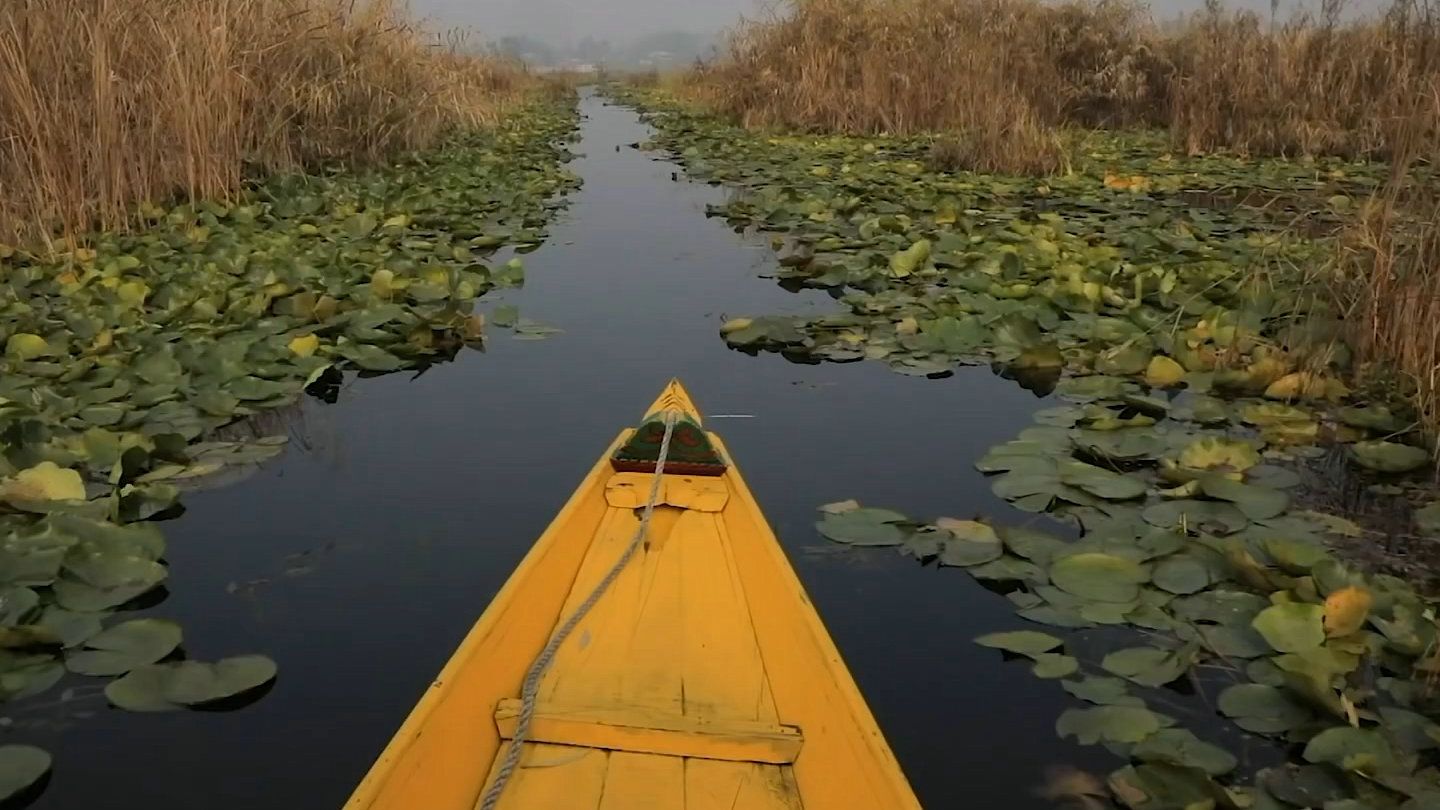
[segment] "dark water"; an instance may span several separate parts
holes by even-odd
[[[406,374],[351,382],[334,406],[311,401],[256,427],[261,434],[289,431],[294,441],[283,457],[243,483],[189,497],[187,515],[167,525],[172,593],[148,613],[181,621],[191,657],[206,659],[262,651],[279,661],[281,675],[269,695],[240,711],[159,715],[128,715],[91,696],[52,707],[18,705],[13,722],[56,756],[54,778],[35,808],[167,809],[338,808],[489,600],[620,427],[633,424],[669,377],[681,376],[705,413],[750,415],[711,423],[726,439],[926,807],[1025,808],[1049,805],[1031,794],[1048,764],[1107,761],[1056,739],[1052,722],[1066,704],[1062,690],[969,641],[977,634],[1019,626],[1007,603],[956,570],[925,569],[888,549],[855,553],[829,546],[812,530],[816,505],[851,497],[921,516],[1019,518],[970,466],[986,449],[1025,428],[1039,399],[980,367],[944,380],[908,379],[874,363],[806,366],[729,351],[716,332],[724,316],[835,307],[822,293],[790,294],[758,276],[772,263],[769,249],[703,217],[704,205],[723,198],[722,190],[670,179],[674,167],[625,146],[648,136],[632,112],[587,97],[578,171],[586,183],[542,250],[527,257],[527,286],[501,300],[566,333],[542,342],[519,341],[497,330],[486,354],[470,353],[411,380]]]

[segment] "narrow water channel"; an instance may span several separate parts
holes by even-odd
[[[13,719],[56,756],[54,779],[34,808],[337,809],[475,619],[617,431],[636,421],[668,377],[681,377],[707,414],[744,415],[710,423],[725,437],[926,808],[1050,806],[1032,794],[1048,764],[1097,762],[1105,754],[1061,743],[1052,730],[1065,693],[969,641],[978,634],[1019,626],[1008,605],[957,570],[926,569],[888,549],[857,553],[826,545],[812,527],[818,504],[852,497],[919,516],[1018,518],[971,466],[986,449],[1027,427],[1040,399],[978,367],[944,380],[908,379],[874,363],[807,366],[730,351],[716,333],[724,316],[835,307],[822,293],[790,294],[760,276],[774,261],[768,248],[703,215],[726,191],[671,178],[677,167],[627,146],[648,136],[635,114],[587,95],[576,170],[586,182],[542,249],[526,257],[527,286],[484,303],[514,303],[523,315],[566,330],[545,342],[520,341],[496,329],[485,354],[469,353],[425,373],[349,381],[334,405],[311,400],[254,426],[259,434],[290,433],[288,452],[245,482],[188,497],[189,512],[169,525],[171,577],[169,597],[146,613],[180,620],[190,656],[207,659],[263,651],[279,662],[280,678],[262,699],[238,711],[136,716],[108,708],[95,696],[16,710]]]

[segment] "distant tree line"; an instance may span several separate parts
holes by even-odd
[[[495,50],[506,56],[523,60],[537,66],[563,66],[569,63],[614,67],[679,66],[713,54],[718,38],[715,34],[686,31],[664,31],[642,35],[628,42],[617,45],[609,40],[587,36],[572,45],[556,45],[526,34],[502,37],[493,44]]]

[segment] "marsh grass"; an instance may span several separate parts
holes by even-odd
[[[1411,146],[1399,140],[1416,134],[1434,139],[1435,131],[1419,132],[1412,127],[1417,106],[1430,103],[1440,78],[1440,11],[1426,0],[1400,0],[1377,18],[1343,21],[1339,3],[1329,0],[1318,14],[1303,14],[1282,23],[1266,22],[1252,12],[1226,12],[1213,0],[1207,8],[1173,33],[1165,47],[1172,63],[1170,130],[1176,146],[1193,153],[1223,149],[1254,155],[1338,155],[1348,157],[1389,158]]]
[[[951,132],[953,143],[941,151],[987,171],[1050,172],[1064,164],[1052,127],[1065,120],[1093,123],[1141,123],[1161,102],[1151,96],[1165,87],[1155,84],[1150,25],[1140,6],[1118,0],[1050,5],[1020,0],[799,0],[788,15],[744,26],[735,33],[724,57],[694,71],[687,85],[690,95],[746,125],[854,134]]]
[[[450,129],[495,121],[528,78],[518,66],[495,59],[463,55],[459,40],[439,40],[418,28],[395,0],[11,0],[0,4],[0,241],[47,242],[96,227],[121,227],[137,202],[171,197],[224,198],[248,176],[338,163],[364,164],[432,143]]]
[[[1344,18],[1338,4],[1281,22],[1211,3],[1202,11],[1167,26],[1157,26],[1144,4],[1118,0],[793,0],[781,13],[737,29],[724,56],[692,72],[685,89],[693,98],[748,126],[857,134],[950,133],[943,151],[965,168],[1028,174],[1051,173],[1067,163],[1055,149],[1057,128],[1156,126],[1169,129],[1175,147],[1190,153],[1225,151],[1254,155],[1380,157],[1393,156],[1416,104],[1440,85],[1440,15],[1428,0],[1399,0],[1383,15],[1365,18]]]

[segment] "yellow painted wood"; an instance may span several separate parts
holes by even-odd
[[[692,759],[685,762],[685,782],[686,810],[730,810],[735,807],[750,810],[802,810],[801,798],[791,769],[773,765]]]
[[[610,755],[607,751],[588,748],[539,744],[526,746],[519,765],[507,786],[497,810],[533,810],[540,807],[549,810],[599,810],[610,766]],[[418,798],[412,806],[416,810],[425,810]]]
[[[665,810],[685,807],[684,758],[618,752],[611,754],[605,783],[599,806],[600,810]]]
[[[551,805],[544,795],[507,788],[502,807],[511,810],[564,807],[765,810],[918,810],[919,806],[873,718],[734,464],[721,478],[666,476],[646,542],[559,651],[541,686],[540,742],[527,743],[523,763],[533,756],[587,752],[602,759],[575,759],[591,770],[603,761],[603,790],[596,805]],[[490,606],[353,796],[346,810],[472,810],[500,751],[524,672],[561,620],[582,602],[622,553],[639,525],[637,512],[650,488],[651,474],[612,472],[608,451]],[[772,729],[792,726],[803,739],[790,764],[766,762],[768,748],[748,739],[756,760],[740,761],[700,758],[678,744],[720,745],[713,735],[685,741],[690,729]],[[574,763],[524,769],[525,791],[550,791],[538,781],[567,782]],[[672,381],[648,413],[673,408],[699,419],[685,390]],[[670,746],[663,753],[635,750],[646,733]]]
[[[657,495],[657,503],[700,512],[718,512],[723,510],[729,499],[729,488],[721,478],[704,476],[674,476],[666,475],[660,491]],[[653,475],[646,473],[618,472],[610,478],[606,488],[607,502],[613,507],[634,509],[643,508],[649,496]]]
[[[541,704],[536,708],[528,739],[532,741],[619,751],[744,762],[771,763],[792,763],[801,750],[803,737],[795,728],[757,722],[731,721],[712,723],[675,715],[657,714],[646,717],[632,709],[572,709]],[[495,715],[497,728],[503,740],[512,740],[521,703],[518,699],[501,701]]]

